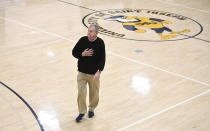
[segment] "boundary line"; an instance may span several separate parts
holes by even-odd
[[[173,2],[165,1],[165,2],[162,0],[155,0],[162,3],[171,5],[176,6],[182,7],[190,9],[196,10],[200,12],[206,13],[210,13],[210,11],[203,10],[196,8],[191,7],[179,4]]]
[[[55,33],[44,31],[46,30],[41,29],[28,25],[21,23],[17,21],[6,18],[0,16],[0,19],[2,19],[10,22],[13,23],[23,26],[30,29],[35,30],[42,33],[49,34],[49,35],[57,37],[62,39],[67,40],[71,42],[76,42],[74,41],[73,40],[62,36]]]
[[[15,114],[18,118],[20,122],[23,127],[24,131],[28,131],[22,117],[21,116],[19,112],[16,112],[18,111],[14,108],[16,107],[13,107],[12,103],[9,101],[11,100],[9,100],[4,96],[0,93],[0,99],[1,97],[4,101],[8,102],[6,103],[10,105],[8,106],[13,110],[13,114],[14,112]],[[1,106],[3,106],[2,104]]]
[[[193,100],[199,97],[209,93],[210,91],[210,90],[206,90],[208,91],[205,91],[197,95],[183,101],[167,108],[162,110],[158,112],[148,116],[144,118],[130,124],[124,127],[117,130],[118,131],[122,131],[126,129],[141,123],[147,120],[159,115],[175,108],[181,105],[183,105],[183,104]]]
[[[209,86],[210,88],[210,84],[196,80],[180,74],[173,72],[168,71],[158,67],[148,64],[135,60],[130,58],[119,55],[115,53],[113,53],[109,51],[106,52],[113,56],[116,56],[121,58],[132,62],[135,63],[149,67],[160,71],[165,72],[174,76],[180,77],[194,82],[197,83],[207,86]]]
[[[33,109],[20,95],[8,86],[2,82],[0,80],[0,84],[1,84],[13,93],[26,105],[31,112],[35,118],[41,130],[42,131],[44,131],[43,125],[41,123],[37,115]]]

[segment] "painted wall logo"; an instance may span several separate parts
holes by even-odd
[[[96,24],[99,28],[99,33],[113,37],[124,39],[142,41],[152,41],[156,42],[163,41],[170,41],[181,40],[190,38],[194,37],[198,35],[203,31],[202,27],[199,23],[192,19],[184,16],[172,13],[161,11],[142,9],[115,9],[111,10],[100,11],[94,12],[87,15],[83,18],[83,23],[87,28],[91,24]]]

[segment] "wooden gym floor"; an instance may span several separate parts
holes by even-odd
[[[96,0],[0,0],[0,104],[0,131],[7,131],[124,131],[210,131],[210,25],[209,21],[210,17],[210,0],[155,0],[151,1],[143,0],[112,0],[114,1],[106,0],[101,1]],[[77,105],[77,85],[76,81],[77,73],[77,61],[71,54],[72,49],[80,37],[87,34],[87,26],[92,23],[100,25],[100,32],[98,36],[105,41],[107,56],[106,65],[101,77],[100,100],[99,105],[95,112],[96,116],[90,120],[86,115],[84,119],[81,123],[76,123],[75,119],[78,114]],[[115,16],[136,16],[138,20],[144,21],[144,24],[140,23],[135,23],[135,28],[138,28],[140,32],[129,30],[123,27],[122,22],[112,19],[107,19]],[[152,29],[152,25],[156,26],[157,22],[161,26],[170,28],[175,34],[165,31],[162,33],[167,36],[163,37]],[[157,20],[156,23],[150,23],[147,18],[152,18],[166,20],[162,22]]]

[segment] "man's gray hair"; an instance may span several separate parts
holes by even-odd
[[[89,27],[94,27],[95,29],[95,31],[97,34],[99,29],[97,25],[92,24],[88,27],[91,28]]]

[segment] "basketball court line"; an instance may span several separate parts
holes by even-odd
[[[191,78],[177,73],[168,71],[163,69],[159,67],[158,67],[148,64],[138,61],[128,57],[122,56],[118,54],[114,53],[110,51],[107,51],[107,54],[109,54],[113,56],[119,57],[126,60],[140,65],[144,65],[144,66],[152,68],[160,71],[165,72],[174,76],[180,77],[194,82],[197,83],[207,86],[210,86],[210,84],[197,80]],[[6,18],[4,18],[0,17],[0,19],[3,19],[16,24],[23,26],[30,29],[50,35],[66,40],[70,42],[76,43],[78,41],[70,39],[63,36],[59,35],[55,33],[49,32],[42,29],[37,28],[32,26],[21,23],[17,21]]]
[[[46,31],[32,26],[24,24],[14,20],[3,17],[0,16],[0,19],[8,21],[12,23],[16,23],[17,24],[25,27],[36,31],[39,32],[47,34],[53,36],[66,40],[70,41],[71,42],[76,42],[70,39],[59,35],[55,33],[49,32]]]
[[[209,86],[210,88],[210,84],[196,80],[186,76],[173,72],[168,71],[158,67],[148,64],[135,60],[124,56],[122,56],[118,54],[111,52],[107,51],[110,55],[119,57],[126,60],[130,61],[137,64],[144,65],[144,66],[152,68],[160,71],[165,72],[174,76],[180,77],[184,79],[192,81],[196,83],[203,84],[201,85]]]
[[[193,37],[183,34],[180,33],[179,35],[188,36],[186,37],[192,38],[203,41],[209,43],[210,43],[210,41],[202,39],[195,37]]]
[[[9,100],[0,93],[0,98],[1,98],[8,103],[9,107],[11,108],[18,118],[24,130],[24,131],[28,131],[24,122],[23,119],[19,113],[19,112],[16,111],[15,107],[13,107],[13,106]],[[1,106],[3,106],[2,104]],[[2,112],[1,111],[1,113],[2,113]]]
[[[162,3],[171,5],[175,6],[182,7],[190,9],[196,10],[203,13],[210,13],[210,11],[203,10],[196,8],[191,7],[180,4],[175,3],[172,1],[167,0],[169,1],[157,0],[155,0]]]
[[[206,90],[208,91],[205,91],[197,95],[187,99],[181,102],[171,106],[158,112],[144,118],[136,121],[137,122],[134,122],[124,127],[117,130],[118,131],[122,131],[127,129],[131,127],[141,123],[145,121],[150,119],[159,115],[175,108],[184,104],[185,103],[186,103],[195,99],[206,94],[210,93],[210,90]]]
[[[82,6],[74,4],[73,3],[61,0],[56,0],[59,2],[60,2],[71,5],[81,8],[82,8],[96,12],[102,12],[100,11],[99,11],[92,9]],[[199,38],[195,37],[198,35],[194,36],[190,36],[181,34],[176,34],[178,35],[187,36],[188,38],[192,38],[203,41],[209,43],[210,43],[210,41]],[[199,34],[201,33],[203,29],[202,25],[199,24],[201,23],[198,23],[202,28],[200,33]],[[161,42],[172,41],[174,40],[172,40],[166,40],[164,41]],[[111,14],[106,14],[112,16],[114,15]],[[190,18],[188,18],[194,21],[196,20],[194,20]],[[129,40],[134,40],[132,39],[126,39]],[[150,41],[153,42],[158,42],[156,41]]]
[[[71,3],[66,1],[58,0],[56,1],[61,2],[68,4],[79,7],[80,8],[88,9],[89,10],[94,11],[98,11],[93,9],[92,9],[82,6]]]
[[[26,102],[24,98],[23,98],[16,92],[11,88],[4,83],[0,81],[1,86],[2,85],[16,95],[27,107],[31,112],[35,118],[41,130],[42,131],[44,131],[43,125],[41,123],[37,115],[33,109],[27,102],[27,100]]]

